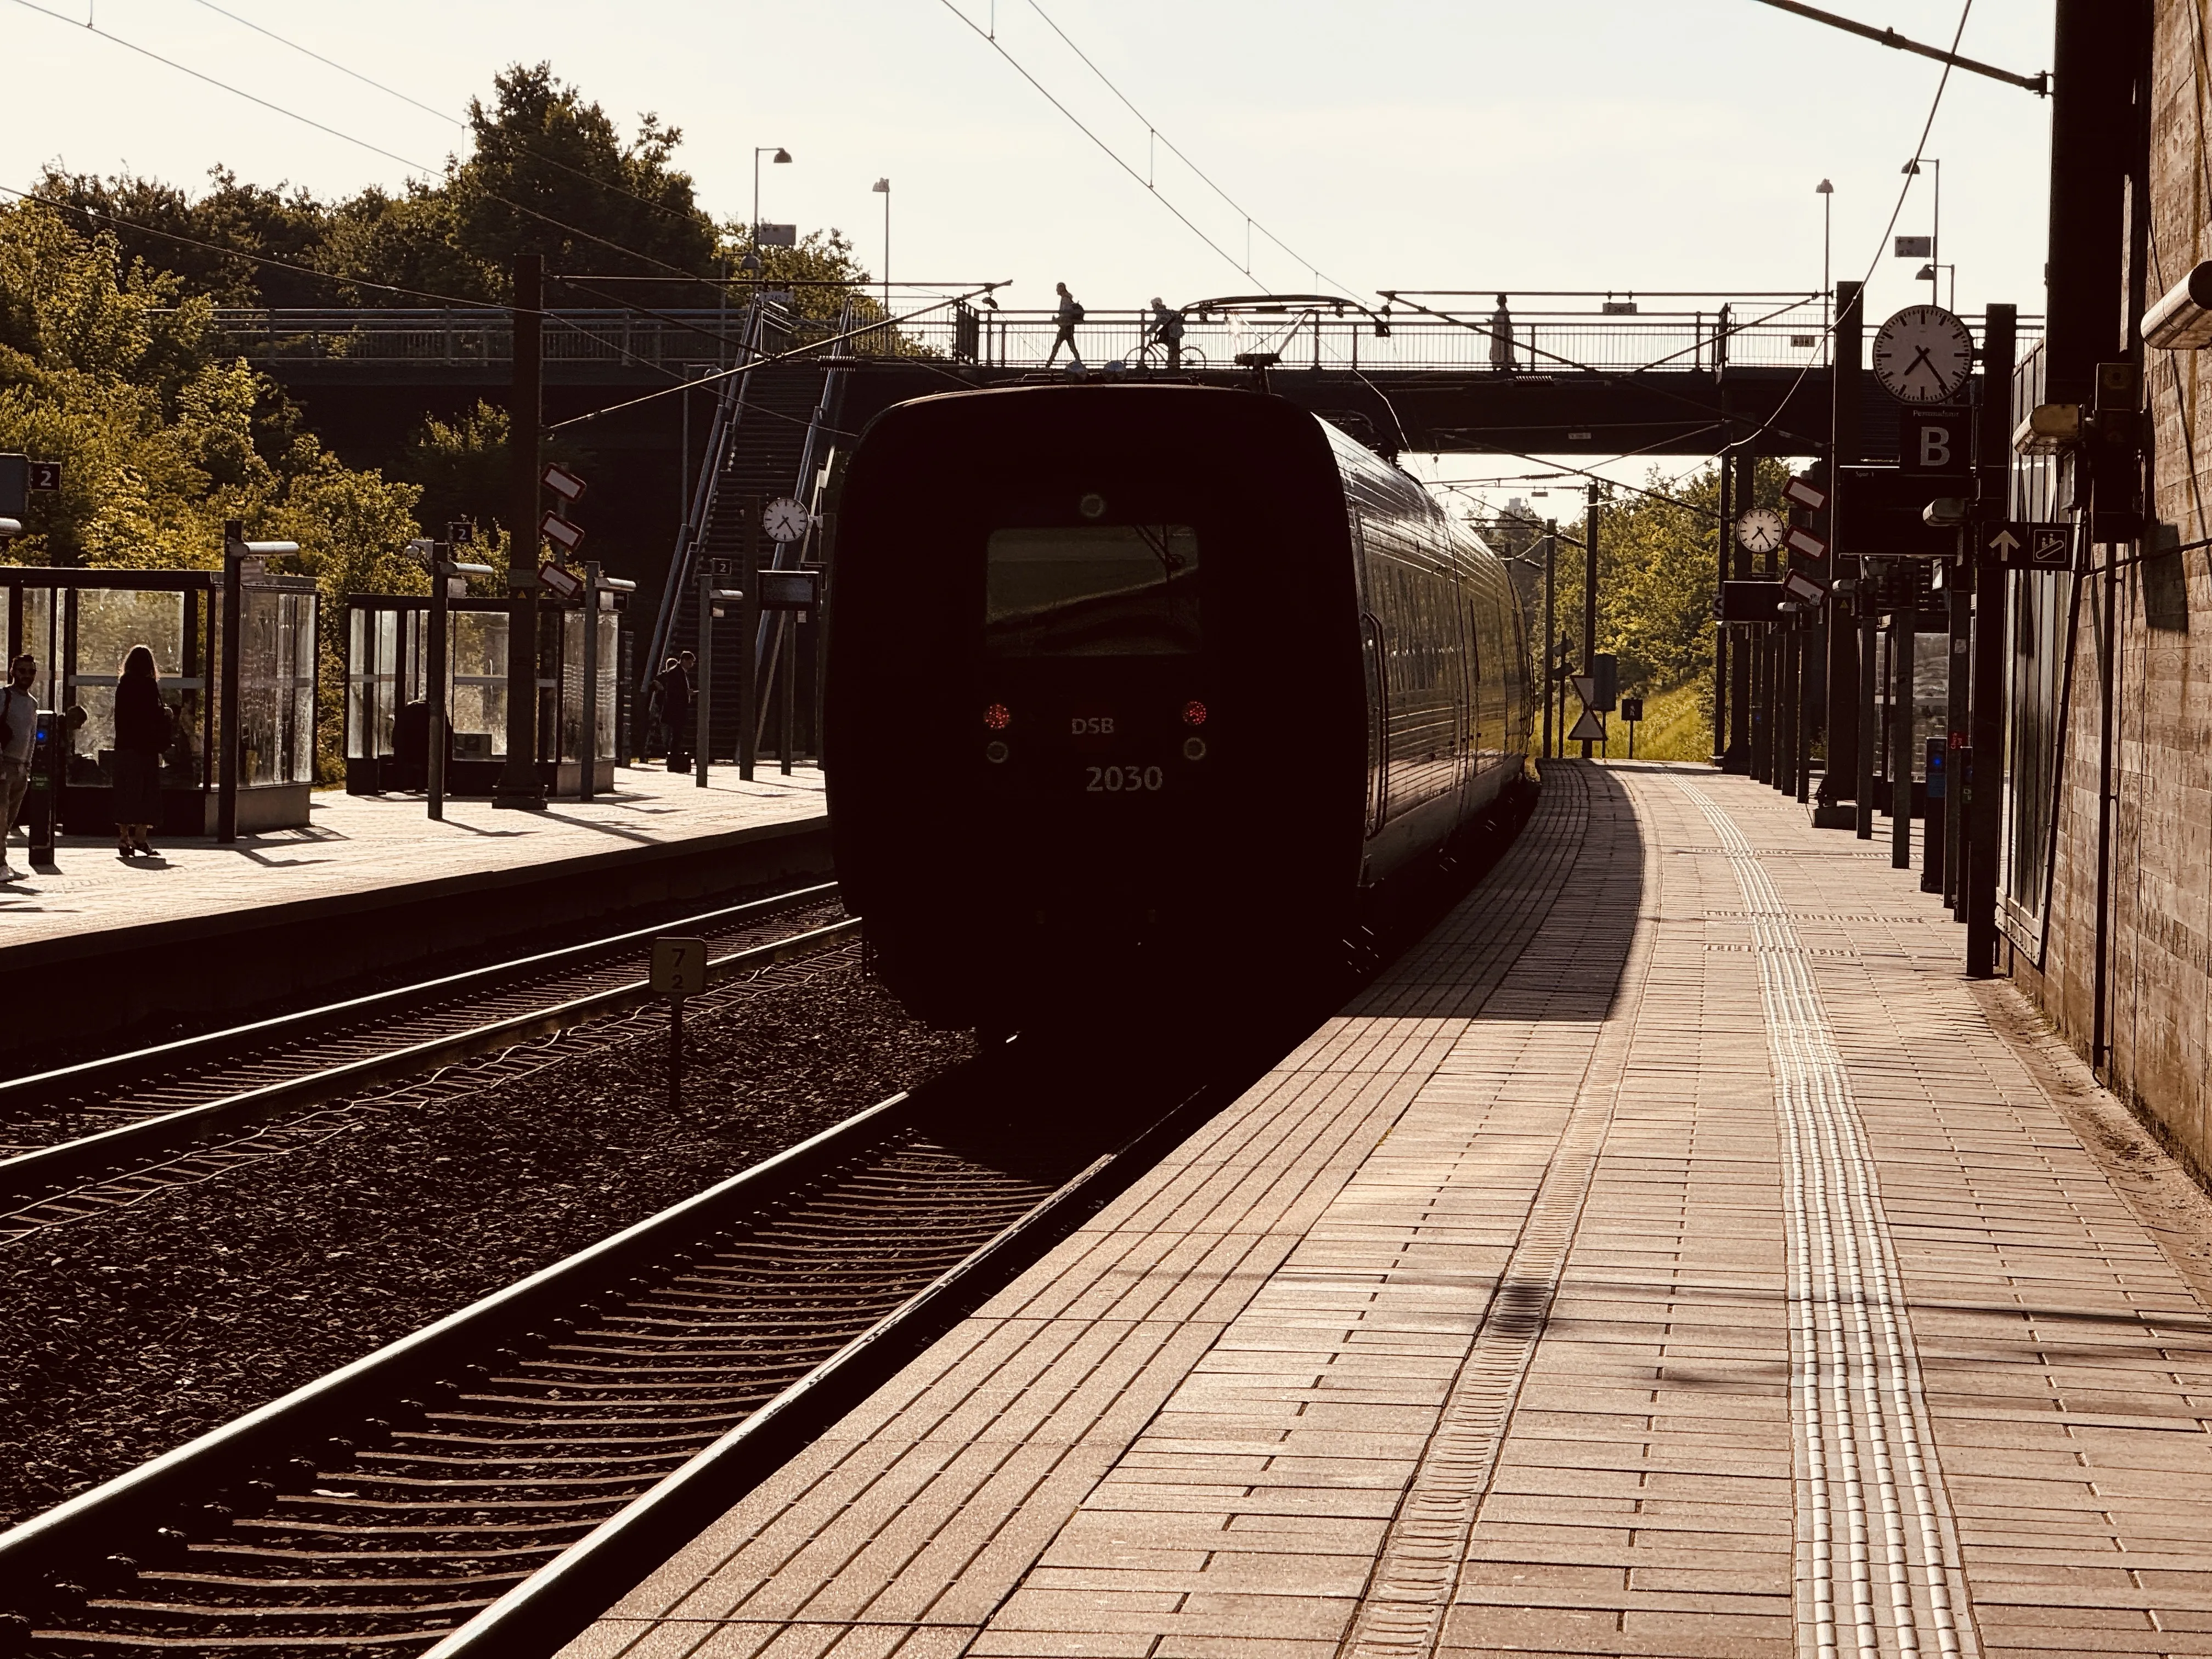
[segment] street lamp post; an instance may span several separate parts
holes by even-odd
[[[1939,158],[1917,158],[1907,162],[1901,172],[1907,176],[1917,176],[1921,171],[1923,159],[1934,172],[1929,262],[1916,276],[1915,280],[1929,280],[1931,285],[1930,305],[1936,303],[1940,297],[1938,272],[1941,268],[1936,262],[1941,259],[1940,229],[1941,185],[1941,162]]]
[[[791,164],[793,159],[787,149],[779,146],[761,146],[754,148],[753,176],[753,205],[752,218],[749,227],[749,237],[757,257],[759,243],[760,200],[760,157],[764,155],[773,155],[773,164]]]
[[[1816,187],[1816,192],[1823,197],[1823,279],[1821,286],[1823,309],[1822,340],[1824,362],[1830,361],[1831,306],[1832,276],[1831,273],[1832,198],[1834,188],[1831,181],[1825,177]]]
[[[890,295],[889,264],[890,233],[890,182],[887,177],[879,177],[872,188],[873,192],[882,194],[884,201],[883,306],[887,317],[890,305]]]

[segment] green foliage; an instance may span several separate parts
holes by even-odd
[[[434,534],[442,534],[446,524],[460,519],[474,522],[484,504],[504,501],[508,487],[510,416],[506,410],[480,400],[473,410],[451,423],[431,418],[410,439],[400,469],[401,475],[422,490],[419,516]]]
[[[714,270],[716,240],[713,226],[695,204],[691,179],[671,164],[682,134],[647,112],[635,139],[625,143],[605,113],[542,64],[528,68],[517,64],[495,78],[495,107],[472,100],[470,112],[476,150],[467,161],[450,164],[443,189],[453,205],[453,240],[468,255],[493,264],[519,251],[543,253],[549,270],[653,275],[674,270],[707,276]]]
[[[1716,569],[1720,541],[1718,468],[1708,467],[1690,481],[1673,484],[1655,469],[1647,477],[1648,495],[1610,489],[1600,505],[1597,649],[1618,656],[1621,690],[1669,697],[1678,690],[1697,700],[1698,717],[1710,734]],[[1570,641],[1570,659],[1579,665],[1584,569],[1580,519],[1560,527],[1578,541],[1559,546],[1556,633]],[[1790,469],[1780,459],[1758,463],[1756,503],[1779,509]],[[1539,611],[1531,636],[1541,632]]]
[[[112,234],[128,267],[139,263],[176,274],[181,292],[229,307],[420,306],[443,298],[495,304],[506,299],[509,262],[516,252],[542,253],[550,274],[714,276],[738,255],[696,201],[691,177],[672,163],[682,134],[648,112],[627,141],[604,111],[542,64],[513,66],[495,77],[492,102],[471,101],[471,151],[450,159],[436,184],[410,183],[396,194],[374,186],[337,203],[322,203],[302,189],[246,185],[220,167],[198,197],[161,180],[124,175],[104,179],[50,167],[39,182],[39,194],[76,210],[72,224]],[[846,251],[832,234],[770,262],[787,279],[835,262]]]
[[[0,448],[63,463],[64,491],[33,498],[25,535],[9,550],[15,562],[106,568],[214,568],[220,564],[223,522],[238,518],[253,538],[299,542],[294,570],[316,577],[322,593],[325,666],[336,644],[346,591],[423,592],[427,578],[404,547],[415,535],[418,487],[345,466],[300,427],[274,386],[240,362],[217,357],[206,297],[179,299],[179,280],[125,259],[113,235],[81,236],[54,210],[28,203],[0,210]],[[337,764],[338,699],[325,697],[322,740],[325,775]]]

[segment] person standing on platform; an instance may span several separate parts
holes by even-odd
[[[667,770],[679,774],[690,770],[692,763],[688,739],[693,697],[691,668],[696,658],[688,651],[667,659],[656,680],[661,714],[667,736]]]
[[[0,883],[21,879],[6,860],[6,842],[11,835],[28,787],[35,749],[38,704],[33,690],[38,662],[27,653],[12,659],[8,684],[0,689]]]
[[[1497,307],[1490,319],[1491,344],[1489,356],[1492,368],[1497,372],[1511,373],[1517,368],[1512,320],[1505,295],[1497,295]]]
[[[149,648],[142,644],[130,648],[121,667],[114,704],[113,806],[118,836],[118,857],[127,860],[135,854],[155,856],[149,838],[152,826],[161,820],[159,764],[173,738],[169,711],[161,696],[155,663]]]
[[[1057,332],[1045,368],[1051,368],[1063,343],[1069,349],[1072,371],[1079,374],[1086,372],[1075,340],[1075,327],[1085,320],[1085,308],[1073,298],[1065,282],[1054,284],[1060,298],[1056,313]]]

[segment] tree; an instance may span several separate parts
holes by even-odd
[[[316,266],[327,231],[329,210],[304,190],[244,185],[225,167],[210,168],[210,188],[196,198],[159,180],[125,175],[72,174],[50,165],[37,182],[37,194],[77,209],[76,225],[111,234],[127,264],[136,262],[176,275],[186,293],[205,295],[223,307],[315,307],[333,303],[330,285],[315,276],[261,260]]]
[[[453,242],[474,259],[501,268],[515,252],[544,254],[550,273],[709,276],[716,270],[714,227],[696,204],[690,176],[671,165],[682,133],[646,113],[635,139],[625,143],[604,111],[541,64],[514,66],[495,79],[495,107],[472,100],[470,114],[476,149],[468,161],[450,164],[442,191],[452,204]]]
[[[427,575],[407,553],[419,489],[343,465],[305,431],[275,387],[241,362],[221,357],[208,297],[184,295],[181,279],[125,258],[112,234],[83,236],[58,211],[34,203],[0,208],[0,447],[63,463],[64,490],[33,499],[25,536],[10,544],[9,557],[21,562],[106,568],[217,568],[225,520],[243,520],[251,536],[300,543],[293,569],[316,577],[321,588],[325,662],[334,666],[347,591],[423,592]],[[337,763],[342,699],[325,698],[321,769],[329,776]]]

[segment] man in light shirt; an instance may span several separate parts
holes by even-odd
[[[28,787],[36,737],[38,705],[31,689],[37,673],[36,659],[26,653],[12,660],[8,684],[0,687],[0,882],[10,882],[22,878],[6,861],[6,848]]]

